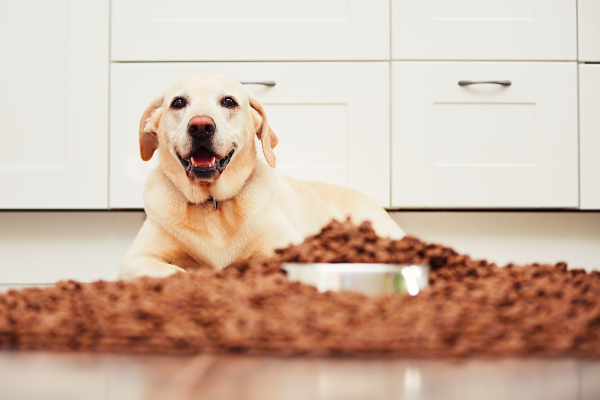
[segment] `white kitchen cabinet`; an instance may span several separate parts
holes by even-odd
[[[465,208],[558,207],[573,208],[578,206],[577,64],[573,62],[393,62],[392,73],[392,206],[410,208]],[[459,86],[458,82],[465,80],[479,81],[508,80],[512,85],[482,84]]]
[[[155,95],[165,90],[176,80],[186,75],[213,73],[221,73],[243,81],[256,81],[273,80],[277,84],[273,87],[250,85],[246,86],[264,105],[272,128],[279,138],[279,143],[275,150],[278,172],[303,180],[319,180],[352,187],[366,194],[383,206],[389,206],[390,194],[390,163],[389,64],[385,62],[338,62],[300,63],[255,62],[251,63],[113,63],[111,69],[110,190],[110,208],[143,208],[142,193],[148,171],[156,160],[145,163],[140,159],[138,144],[138,124],[143,111]]]
[[[398,60],[577,60],[577,4],[576,0],[429,0],[425,1],[405,0],[392,0],[392,58]]]
[[[600,0],[578,0],[578,45],[579,49],[578,56],[579,61],[590,62],[600,62]]]
[[[0,49],[2,56],[0,63],[0,86],[3,94],[0,99],[0,135],[3,144],[0,149],[0,208],[25,209],[56,208],[107,208],[108,145],[108,68],[109,0],[72,1],[62,0],[40,0],[35,1],[5,2],[0,3]]]
[[[581,64],[579,67],[579,107],[580,129],[580,181],[581,209],[600,209],[600,65],[596,64]]]
[[[113,61],[212,61],[343,60],[389,60],[390,37],[389,0],[319,0],[289,1],[260,0],[250,2],[242,0],[218,1],[173,0],[112,0],[112,35],[111,56]]]

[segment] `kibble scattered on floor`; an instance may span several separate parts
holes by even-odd
[[[600,273],[566,269],[566,264],[499,267],[486,261],[476,261],[447,247],[425,243],[411,236],[398,241],[377,237],[368,223],[358,226],[334,221],[319,234],[308,238],[301,244],[276,251],[276,256],[237,263],[220,272],[202,269],[162,279],[144,278],[129,282],[96,282],[89,284],[61,282],[50,288],[14,290],[0,295],[0,348],[185,353],[199,352],[286,355],[405,356],[449,357],[490,356],[563,356],[600,357]],[[313,287],[288,281],[280,267],[282,262],[332,262],[425,263],[431,265],[430,286],[414,297],[395,294],[368,296],[352,292],[320,293]]]

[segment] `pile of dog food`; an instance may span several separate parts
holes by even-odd
[[[377,237],[367,222],[359,227],[348,223],[334,222],[300,245],[278,250],[273,258],[254,259],[236,264],[220,272],[202,269],[162,279],[145,278],[129,282],[96,282],[89,284],[61,282],[50,288],[13,291],[0,295],[0,348],[185,353],[201,352],[288,355],[404,356],[451,357],[480,356],[565,356],[600,357],[600,273],[566,269],[566,264],[499,267],[485,261],[475,261],[446,247],[424,243],[410,236],[398,241]],[[428,263],[431,267],[430,286],[414,297],[395,294],[368,296],[353,292],[321,293],[311,286],[289,282],[280,267],[282,262],[331,262]]]

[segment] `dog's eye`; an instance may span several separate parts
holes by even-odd
[[[185,99],[180,97],[178,97],[174,99],[171,104],[171,108],[176,109],[180,109],[185,107],[187,103]]]
[[[239,106],[238,105],[234,99],[230,97],[226,97],[221,100],[221,105],[224,107],[229,108],[233,108],[237,106]]]

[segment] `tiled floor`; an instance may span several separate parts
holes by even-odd
[[[73,353],[22,352],[0,351],[0,399],[102,399],[155,400],[213,399],[226,400],[324,399],[330,400],[376,399],[528,399],[600,399],[600,361],[568,359],[488,360],[448,361],[444,360],[288,358],[202,355],[186,357],[148,355],[129,355]]]

